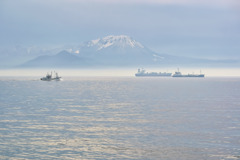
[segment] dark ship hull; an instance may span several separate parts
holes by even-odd
[[[185,75],[180,72],[178,68],[178,71],[175,72],[175,75],[174,73],[172,77],[205,77],[205,75],[200,73],[201,74],[187,74]],[[201,71],[200,70],[200,72],[201,72]]]
[[[195,74],[181,75],[175,75],[175,74],[171,77],[205,77],[205,75],[203,74],[195,75]]]

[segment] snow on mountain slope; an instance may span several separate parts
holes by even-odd
[[[159,60],[161,60],[164,58],[156,53],[155,53],[141,44],[141,43],[126,35],[121,35],[113,36],[115,35],[111,35],[101,38],[95,39],[69,49],[69,51],[73,54],[79,56],[77,57],[89,58],[95,60],[95,62],[98,62],[102,64],[132,64],[155,63]],[[157,55],[159,56],[154,56]]]
[[[130,37],[125,35],[122,35],[116,36],[111,35],[106,37],[99,39],[101,38],[87,42],[87,47],[92,47],[97,48],[98,51],[109,47],[114,47],[129,48],[127,47],[136,48],[144,48],[144,46],[140,43],[134,40]]]
[[[138,65],[136,66],[147,64],[154,64],[158,63],[164,59],[164,57],[153,52],[144,46],[140,43],[133,39],[128,36],[124,35],[115,36],[111,35],[106,37],[97,39],[81,44],[77,46],[72,46],[69,48],[62,49],[69,52],[63,52],[50,57],[48,56],[42,57],[38,57],[24,64],[24,66],[40,66],[38,65],[47,66],[55,66],[53,65],[65,67],[70,66],[112,66],[133,66]]]
[[[115,36],[111,35],[106,37],[97,39],[78,45],[74,45],[62,47],[61,49],[66,51],[59,52],[53,55],[50,54],[42,56],[39,56],[32,60],[28,61],[19,67],[56,67],[65,68],[92,67],[114,67],[132,66],[136,67],[143,66],[192,66],[196,67],[198,65],[202,66],[204,63],[204,66],[209,65],[222,65],[224,62],[206,60],[202,59],[197,59],[185,57],[172,56],[167,54],[159,54],[152,51],[138,42],[128,36],[124,35]],[[239,64],[239,62],[236,63]]]

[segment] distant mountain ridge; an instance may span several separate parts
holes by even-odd
[[[152,51],[146,47],[129,36],[123,35],[115,36],[111,35],[105,37],[92,40],[76,46],[69,47],[55,55],[51,55],[40,56],[29,61],[19,66],[22,67],[40,67],[38,68],[47,67],[75,68],[80,67],[109,67],[116,66],[114,67],[131,66],[137,67],[142,66],[169,66],[173,67],[182,66],[206,66],[228,64],[227,61],[217,61],[202,59],[191,58],[187,57],[173,56],[166,54],[159,54]],[[236,64],[240,64],[237,61]]]
[[[48,55],[40,56],[21,65],[20,67],[43,67],[41,68],[50,67],[62,67],[60,66],[69,67],[67,66],[75,67],[87,65],[87,64],[86,60],[82,59],[81,58],[71,54],[69,52],[65,51],[62,51],[55,55]]]
[[[156,63],[156,61],[164,58],[160,55],[158,55],[145,47],[139,42],[129,37],[130,36],[121,35],[119,36],[109,36],[86,42],[84,44],[67,49],[69,51],[63,51],[55,55],[51,56],[40,56],[32,60],[27,62],[22,65],[24,67],[49,67],[47,66],[65,67],[102,66],[115,66],[128,65],[126,66],[149,64]],[[63,54],[65,56],[59,56]]]

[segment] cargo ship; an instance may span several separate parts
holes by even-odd
[[[138,72],[134,75],[137,77],[169,77],[173,74],[172,73],[162,72],[147,72],[143,69],[138,69]]]
[[[203,73],[202,75],[200,70],[200,74],[187,74],[185,75],[180,72],[178,68],[178,71],[175,72],[175,75],[174,73],[172,77],[205,77],[205,76]]]

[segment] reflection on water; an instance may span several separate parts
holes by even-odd
[[[24,80],[0,80],[0,159],[7,159],[180,159],[184,160],[201,159],[240,159],[240,153],[240,79],[227,78],[219,79],[214,78],[194,79],[151,78],[70,78],[60,82],[45,82],[28,79]]]

